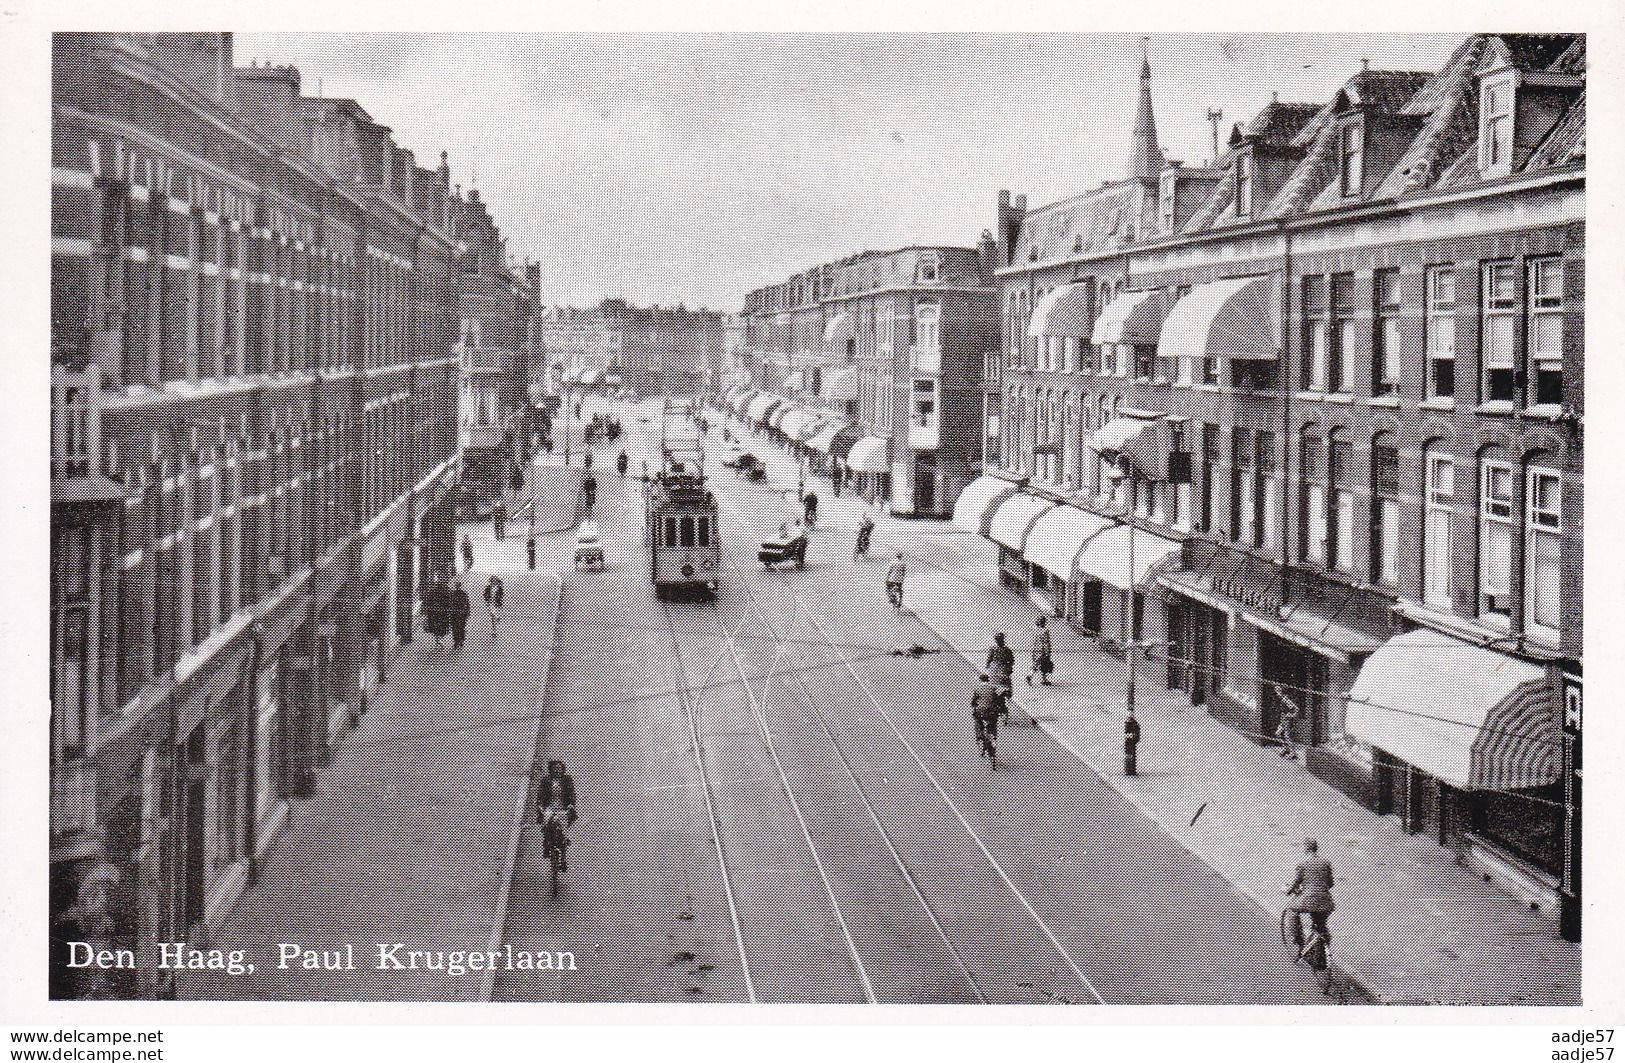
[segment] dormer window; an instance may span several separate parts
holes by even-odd
[[[939,279],[940,263],[940,256],[934,252],[922,254],[917,267],[917,280],[921,283],[937,283]]]
[[[1236,196],[1237,215],[1244,218],[1253,215],[1254,182],[1254,162],[1250,151],[1242,151],[1235,156]]]
[[[1513,141],[1513,123],[1514,87],[1513,76],[1509,74],[1483,82],[1480,97],[1479,168],[1488,177],[1510,172]]]
[[[1339,137],[1340,187],[1341,195],[1345,197],[1357,196],[1363,191],[1363,151],[1364,147],[1363,122],[1357,118],[1348,122],[1341,128]]]

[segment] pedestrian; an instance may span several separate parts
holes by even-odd
[[[536,540],[534,534],[528,536],[527,545],[527,556],[528,568],[535,571],[536,565]]]
[[[1026,678],[1027,684],[1031,687],[1035,675],[1039,676],[1042,685],[1052,685],[1050,677],[1053,670],[1052,653],[1052,637],[1045,618],[1041,616],[1036,620],[1036,629],[1031,654],[1032,666]]]
[[[1284,758],[1293,758],[1295,751],[1295,724],[1298,717],[1296,706],[1283,697],[1279,699],[1283,704],[1275,731],[1275,737],[1280,745],[1279,755]]]
[[[1306,838],[1303,844],[1306,857],[1297,867],[1294,882],[1285,891],[1286,895],[1297,897],[1292,924],[1294,940],[1302,959],[1305,943],[1301,919],[1302,914],[1309,914],[1313,930],[1329,942],[1328,920],[1335,907],[1330,891],[1335,887],[1332,865],[1318,854],[1318,842],[1313,838]]]
[[[510,492],[517,495],[523,490],[525,482],[525,475],[518,463],[515,463],[512,468],[509,481]]]
[[[488,609],[492,638],[496,636],[501,617],[501,612],[505,597],[505,588],[499,576],[493,575],[490,579],[484,591],[484,596]]]
[[[582,483],[582,488],[585,514],[590,516],[593,512],[596,497],[597,485],[596,478],[589,474]]]
[[[493,510],[493,528],[494,538],[498,541],[504,541],[507,517],[507,510],[504,502],[498,501]]]
[[[436,575],[424,590],[423,603],[425,626],[427,632],[435,638],[436,648],[440,648],[449,629],[449,591],[442,577]]]
[[[472,543],[469,536],[466,532],[461,543],[461,552],[465,567],[465,571],[471,570],[474,563],[474,556]]]
[[[815,492],[808,490],[803,499],[805,522],[809,529],[815,528],[818,509],[818,498]]]
[[[1006,697],[1011,693],[1014,662],[1014,653],[1005,642],[1005,635],[1001,632],[994,635],[994,645],[990,647],[986,660],[986,667],[991,680],[1004,691]]]
[[[1141,736],[1141,730],[1132,708],[1127,711],[1124,727],[1124,775],[1133,776],[1137,775],[1137,749]]]
[[[621,479],[625,479],[629,461],[628,456],[624,450],[619,453],[616,464],[618,472]]]
[[[471,610],[471,604],[461,581],[456,581],[452,586],[450,594],[450,623],[454,649],[460,649],[465,641],[467,624]]]

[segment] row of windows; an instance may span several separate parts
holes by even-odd
[[[1519,262],[1508,260],[1481,264],[1479,402],[1552,408],[1563,404],[1564,263],[1559,256],[1544,256]],[[1370,393],[1373,397],[1396,396],[1407,367],[1406,312],[1417,305],[1407,297],[1407,279],[1395,268],[1374,273],[1369,325],[1356,301],[1354,273],[1309,276],[1301,279],[1302,332],[1298,387],[1309,392],[1352,395],[1356,382],[1354,360],[1363,330],[1370,329]],[[1051,372],[1097,374],[1165,384],[1221,384],[1221,359],[1165,359],[1147,345],[1094,345],[1081,338],[1026,336],[1030,312],[1027,294],[1012,293],[1006,318],[1006,364]],[[1457,266],[1441,265],[1426,270],[1420,302],[1423,320],[1420,361],[1425,363],[1425,398],[1454,401],[1458,387],[1455,369],[1458,321]],[[1279,387],[1277,366],[1271,361],[1232,361],[1233,386],[1253,390]],[[1174,293],[1181,299],[1190,289],[1183,286]],[[1101,295],[1109,302],[1110,286]]]
[[[668,516],[663,518],[660,546],[669,547],[688,548],[713,545],[713,525],[711,517],[706,515],[697,516]]]

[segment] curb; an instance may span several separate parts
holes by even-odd
[[[1132,793],[1117,785],[1111,776],[1095,767],[1049,722],[1021,708],[1033,728],[1043,733],[1139,811],[1159,830],[1203,865],[1210,869],[1239,893],[1255,903],[1266,915],[1272,912],[1273,896],[1268,903],[1247,886],[1232,879],[1194,849],[1182,838],[1163,828],[1149,808]],[[1384,997],[1346,967],[1333,961],[1329,968],[1340,978],[1359,993],[1373,1001],[1384,1004],[1401,1003]],[[915,610],[909,610],[915,619],[975,670],[977,666],[973,658]],[[1011,712],[1018,711],[1013,704]]]
[[[494,912],[492,929],[487,948],[488,952],[500,951],[523,834],[532,781],[538,756],[542,722],[541,710],[547,695],[551,678],[562,602],[563,575],[554,572],[555,590],[551,625],[552,631],[546,649],[534,731],[530,744],[530,763],[516,803],[510,847]],[[493,967],[487,969],[482,976],[477,1002],[490,1003],[495,987],[496,971]]]

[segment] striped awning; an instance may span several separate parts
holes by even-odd
[[[1016,484],[996,476],[983,475],[963,489],[955,503],[953,517],[953,524],[970,535],[986,535],[989,521],[998,504],[1019,490]]]
[[[786,399],[769,412],[765,422],[768,427],[782,430],[782,425],[786,417],[794,411],[794,408]]]
[[[1104,454],[1115,454],[1122,451],[1128,442],[1159,422],[1161,416],[1144,418],[1128,416],[1115,418],[1092,433],[1089,443],[1089,448]]]
[[[796,441],[804,443],[821,432],[825,427],[825,421],[810,412],[802,414],[800,423],[791,435]]]
[[[595,369],[589,369],[584,371],[580,379],[580,383],[584,385],[595,385],[601,383],[603,379],[603,375],[602,371]]]
[[[889,473],[891,469],[888,454],[887,440],[878,437],[868,436],[860,439],[853,445],[846,461],[847,466],[853,473]]]
[[[1155,345],[1158,341],[1164,321],[1172,304],[1172,298],[1162,290],[1147,290],[1125,292],[1117,296],[1104,309],[1092,328],[1090,342],[1097,344]]]
[[[1091,335],[1093,304],[1093,293],[1084,284],[1072,284],[1056,288],[1040,297],[1034,308],[1027,334],[1032,337],[1062,337],[1086,339]]]
[[[1559,711],[1542,667],[1424,627],[1391,638],[1365,661],[1349,695],[1344,729],[1351,735],[1451,785],[1461,788],[1520,790],[1552,784],[1560,780],[1562,737]]]
[[[1060,505],[1040,516],[1029,531],[1023,550],[1023,559],[1040,567],[1063,581],[1072,582],[1077,561],[1089,542],[1097,535],[1117,525],[1112,519],[1069,505]]]
[[[1162,326],[1157,353],[1159,357],[1175,358],[1265,360],[1278,358],[1277,319],[1275,286],[1270,277],[1258,276],[1220,280],[1196,286],[1168,312]]]
[[[777,426],[780,431],[793,440],[799,440],[809,428],[815,427],[817,422],[801,410],[791,408],[779,422]]]
[[[1076,560],[1077,571],[1122,590],[1143,586],[1149,578],[1180,554],[1181,542],[1137,528],[1131,532],[1129,525],[1115,524],[1090,538]],[[1131,551],[1134,565],[1129,564]],[[1133,538],[1131,550],[1130,534]]]
[[[832,423],[824,423],[807,441],[807,447],[824,454],[828,454],[832,443],[836,437],[842,430],[843,425]]]
[[[1054,503],[1034,495],[1019,491],[1001,502],[989,522],[987,537],[1018,553],[1023,549],[1027,535],[1037,519],[1053,507]]]
[[[751,400],[746,408],[745,416],[752,421],[759,424],[764,422],[771,407],[780,401],[775,396],[768,394],[758,394]]]
[[[849,425],[842,428],[830,443],[829,456],[846,461],[858,442],[863,438],[861,430]]]
[[[843,311],[833,316],[827,321],[823,338],[826,345],[841,347],[842,351],[846,342],[855,336],[855,322],[853,316],[850,312]]]

